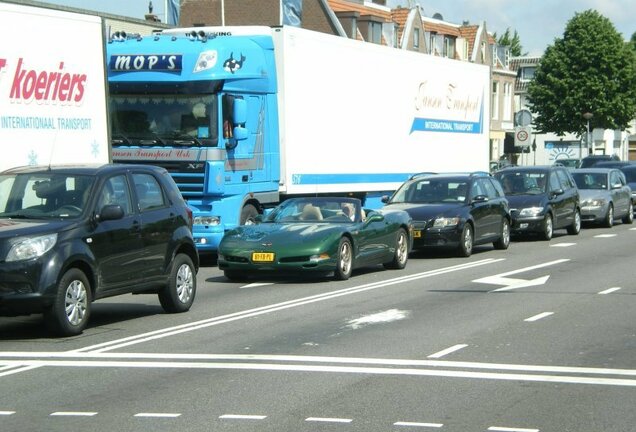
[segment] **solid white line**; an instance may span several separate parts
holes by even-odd
[[[540,430],[538,429],[534,429],[516,428],[496,427],[490,427],[489,426],[488,431],[510,432],[540,432]]]
[[[337,418],[324,418],[310,417],[304,420],[307,422],[324,422],[343,423],[351,423],[353,419]]]
[[[49,415],[51,416],[88,416],[86,417],[94,416],[98,414],[97,412],[54,412]]]
[[[544,312],[531,317],[526,319],[523,321],[529,322],[533,322],[541,319],[554,314],[554,312]]]
[[[399,421],[394,423],[394,426],[399,426],[418,427],[422,427],[439,428],[443,427],[443,424],[435,423],[430,423],[408,422],[403,422]]]
[[[266,418],[268,416],[262,415],[243,415],[229,414],[225,414],[218,417],[221,419],[235,419],[256,420],[261,420]]]
[[[620,287],[613,287],[600,292],[598,294],[602,295],[609,294],[613,292],[617,291],[621,289]]]
[[[179,413],[145,413],[141,412],[143,413],[138,413],[134,415],[134,417],[155,418],[175,418],[181,416],[181,414]]]
[[[3,416],[7,416],[15,414],[15,411],[0,411],[0,415]]]
[[[438,352],[434,354],[427,356],[427,358],[440,358],[446,355],[459,350],[468,346],[469,345],[463,344],[458,344]]]

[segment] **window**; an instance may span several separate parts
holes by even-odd
[[[413,31],[413,47],[415,50],[419,50],[420,40],[420,32],[419,28],[415,28]]]
[[[109,178],[104,184],[100,192],[96,210],[100,212],[105,205],[119,205],[127,216],[130,214],[132,209],[128,184],[125,175],[119,175]]]
[[[155,177],[149,174],[135,173],[133,175],[133,180],[138,201],[140,211],[142,211],[159,208],[166,206],[164,195],[161,187]]]
[[[495,81],[493,81],[492,91],[491,110],[491,117],[494,121],[495,120],[499,118],[498,113],[499,115],[499,82]]]
[[[533,79],[536,71],[536,66],[531,66],[533,67],[522,67],[520,70],[521,73],[520,76],[521,81],[529,81]]]
[[[450,58],[454,58],[455,56],[455,38],[449,37],[445,37],[444,40],[444,45],[443,56]]]
[[[506,82],[504,85],[504,91],[503,98],[504,96],[503,105],[503,112],[502,116],[504,121],[512,121],[512,83]]]

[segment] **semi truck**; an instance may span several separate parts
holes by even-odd
[[[147,37],[114,33],[107,44],[107,53],[113,161],[158,164],[169,170],[194,213],[194,235],[200,252],[215,252],[226,229],[252,222],[256,215],[292,196],[323,195],[343,195],[361,198],[368,208],[381,207],[381,197],[395,190],[411,174],[429,171],[487,171],[489,166],[489,67],[354,40],[295,27],[240,26],[179,28],[166,30]]]
[[[29,165],[48,165],[64,163],[109,163],[111,156],[108,124],[104,26],[100,17],[18,4],[0,2],[0,39],[4,41],[0,53],[0,172],[8,168]]]

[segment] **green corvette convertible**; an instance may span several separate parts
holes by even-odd
[[[229,280],[244,280],[251,274],[286,274],[294,272],[304,273],[333,274],[336,280],[345,280],[350,277],[353,269],[382,264],[389,269],[401,269],[405,267],[412,246],[411,219],[407,212],[396,210],[364,211],[359,200],[354,198],[321,197],[288,199],[274,209],[265,217],[260,217],[257,224],[241,226],[227,232],[220,243],[218,251],[218,266]]]

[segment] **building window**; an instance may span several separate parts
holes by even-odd
[[[398,39],[399,35],[399,27],[398,25],[394,25],[393,30],[393,46],[394,48],[398,48],[399,47],[399,43]]]
[[[455,58],[455,38],[449,37],[445,37],[444,39],[444,43],[443,56],[446,57],[451,58]]]
[[[520,77],[522,81],[529,81],[533,79],[536,71],[536,67],[532,66],[533,67],[523,67],[519,70],[521,70],[521,75]]]
[[[508,121],[512,120],[512,83],[506,82],[504,84],[503,117],[503,121]]]
[[[492,93],[491,98],[492,96],[491,105],[491,119],[496,121],[499,117],[498,113],[499,111],[499,83],[495,81],[493,81],[492,89]]]
[[[419,28],[415,28],[413,31],[413,46],[414,50],[418,50],[419,52],[420,40],[420,30]]]

